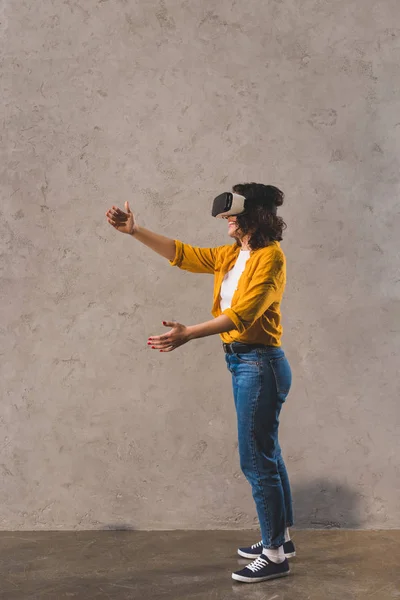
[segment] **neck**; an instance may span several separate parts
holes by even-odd
[[[251,250],[251,247],[249,245],[249,236],[244,236],[241,240],[241,249],[243,250],[247,250],[247,251]]]

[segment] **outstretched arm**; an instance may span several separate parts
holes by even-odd
[[[137,231],[133,234],[133,237],[153,250],[162,256],[166,258],[171,261],[174,259],[176,253],[174,240],[161,235],[151,231],[142,227],[138,227]]]
[[[139,226],[134,215],[130,209],[129,202],[125,202],[125,212],[114,206],[106,212],[106,216],[109,223],[118,231],[129,235],[135,238],[159,254],[171,261],[175,258],[176,249],[174,240],[158,234]]]
[[[188,326],[175,322],[164,321],[163,325],[172,328],[169,332],[160,336],[153,336],[148,338],[148,345],[162,352],[169,352],[186,343],[191,340],[208,336],[218,334],[236,329],[235,325],[231,319],[225,315],[221,315],[216,318],[198,325]]]
[[[138,225],[137,221],[129,206],[129,202],[125,202],[125,212],[114,206],[105,213],[109,223],[117,230],[122,233],[128,234],[136,239],[170,261],[171,265],[196,273],[214,273],[217,256],[219,248],[207,248],[195,247],[167,237],[158,234]]]

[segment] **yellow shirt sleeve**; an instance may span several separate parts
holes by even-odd
[[[283,292],[285,281],[285,259],[281,252],[275,252],[268,255],[261,256],[253,274],[242,293],[237,295],[230,307],[222,312],[232,320],[241,335],[254,324],[268,309],[273,303],[281,299]]]
[[[176,251],[175,258],[170,262],[171,266],[177,266],[184,270],[195,273],[206,273],[213,274],[215,271],[216,260],[217,260],[220,247],[210,248],[193,247],[178,240],[175,240],[175,245]]]

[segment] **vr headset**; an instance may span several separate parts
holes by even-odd
[[[227,192],[217,196],[213,201],[212,212],[212,217],[223,218],[227,218],[230,216],[235,216],[243,214],[246,212],[247,204],[248,200],[244,196],[231,192]],[[277,214],[277,206],[269,206],[264,204],[269,212],[275,215]]]
[[[245,213],[245,208],[246,198],[238,194],[230,192],[226,192],[217,196],[214,200],[212,208],[212,216],[219,218],[226,218],[230,216],[234,216]]]

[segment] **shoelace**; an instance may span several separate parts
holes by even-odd
[[[268,565],[268,562],[264,558],[260,556],[254,561],[248,565],[247,564],[247,568],[253,572],[256,572]]]
[[[251,549],[255,549],[262,546],[262,544],[263,546],[262,541],[261,541],[257,543],[252,545],[251,548]]]

